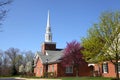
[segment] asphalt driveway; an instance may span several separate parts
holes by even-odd
[[[0,80],[62,80],[60,79],[33,79],[21,78],[0,78]]]
[[[20,79],[8,78],[0,78],[0,80],[26,80],[24,79]]]

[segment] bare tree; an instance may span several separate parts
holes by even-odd
[[[10,58],[3,52],[5,51],[0,50],[0,75],[2,76],[6,75],[10,75],[10,67],[9,69],[10,65]]]
[[[6,51],[5,52],[8,56],[10,58],[11,64],[12,70],[11,68],[12,72],[11,74],[13,75],[16,75],[17,73],[16,67],[18,59],[17,61],[18,58],[19,50],[20,49],[14,48],[10,48]]]
[[[0,32],[2,32],[1,27],[2,22],[4,19],[6,15],[6,14],[8,11],[9,10],[5,9],[5,6],[11,3],[13,1],[11,0],[0,0]]]
[[[34,55],[32,51],[25,51],[21,52],[19,49],[15,48],[9,48],[8,50],[4,51],[0,50],[0,76],[9,75],[14,75],[18,74],[18,72],[22,73],[23,75],[25,72],[29,75],[32,74],[33,69],[32,71],[33,66],[32,63],[33,63],[33,59]]]

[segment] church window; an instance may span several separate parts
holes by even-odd
[[[48,65],[48,72],[50,72],[50,65]]]
[[[42,74],[42,67],[40,67],[40,74]]]
[[[51,40],[51,36],[49,34],[49,40]]]
[[[52,29],[48,28],[48,31],[51,32],[51,30]]]
[[[108,63],[104,62],[102,66],[103,68],[103,73],[108,73]]]
[[[118,71],[120,74],[120,61],[118,61]],[[115,73],[116,71],[116,65],[115,67]]]
[[[52,65],[52,72],[54,72],[54,65]]]
[[[120,62],[118,62],[118,71],[120,74]]]
[[[66,69],[66,73],[73,73],[73,66],[67,66]]]

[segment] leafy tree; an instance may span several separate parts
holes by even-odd
[[[109,60],[116,66],[116,74],[117,80],[119,79],[118,65],[118,61],[120,58],[120,46],[119,48],[120,44],[120,12],[107,12],[103,13],[100,17],[100,22],[96,24],[94,24],[92,28],[90,28],[88,32],[88,36],[87,37],[82,39],[82,46],[85,48],[83,52],[85,57],[87,58],[85,59],[91,62],[97,62]]]
[[[76,76],[80,75],[79,74],[78,71],[79,73],[79,65],[83,64],[85,62],[83,58],[83,56],[81,52],[82,48],[83,49],[80,45],[80,43],[76,41],[71,41],[73,42],[67,43],[66,49],[65,47],[63,54],[64,52],[63,59],[62,61],[64,66],[68,66],[71,65],[76,68]]]

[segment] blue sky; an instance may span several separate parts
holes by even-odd
[[[48,10],[50,11],[50,15],[51,25],[53,36],[53,41],[57,43],[57,48],[65,48],[66,44],[66,42],[69,42],[73,40],[76,40],[80,42],[81,38],[86,36],[87,35],[87,31],[92,25],[93,24],[99,21],[99,17],[103,11],[116,11],[120,10],[120,0],[14,0],[14,2],[10,5],[8,6],[9,10],[8,14],[2,26],[2,28],[5,31],[0,33],[0,49],[5,50],[11,47],[18,48],[23,51],[23,50],[27,51],[28,50],[32,50],[33,52],[40,51],[41,49],[41,43],[44,42],[44,37],[47,20],[47,14]]]

